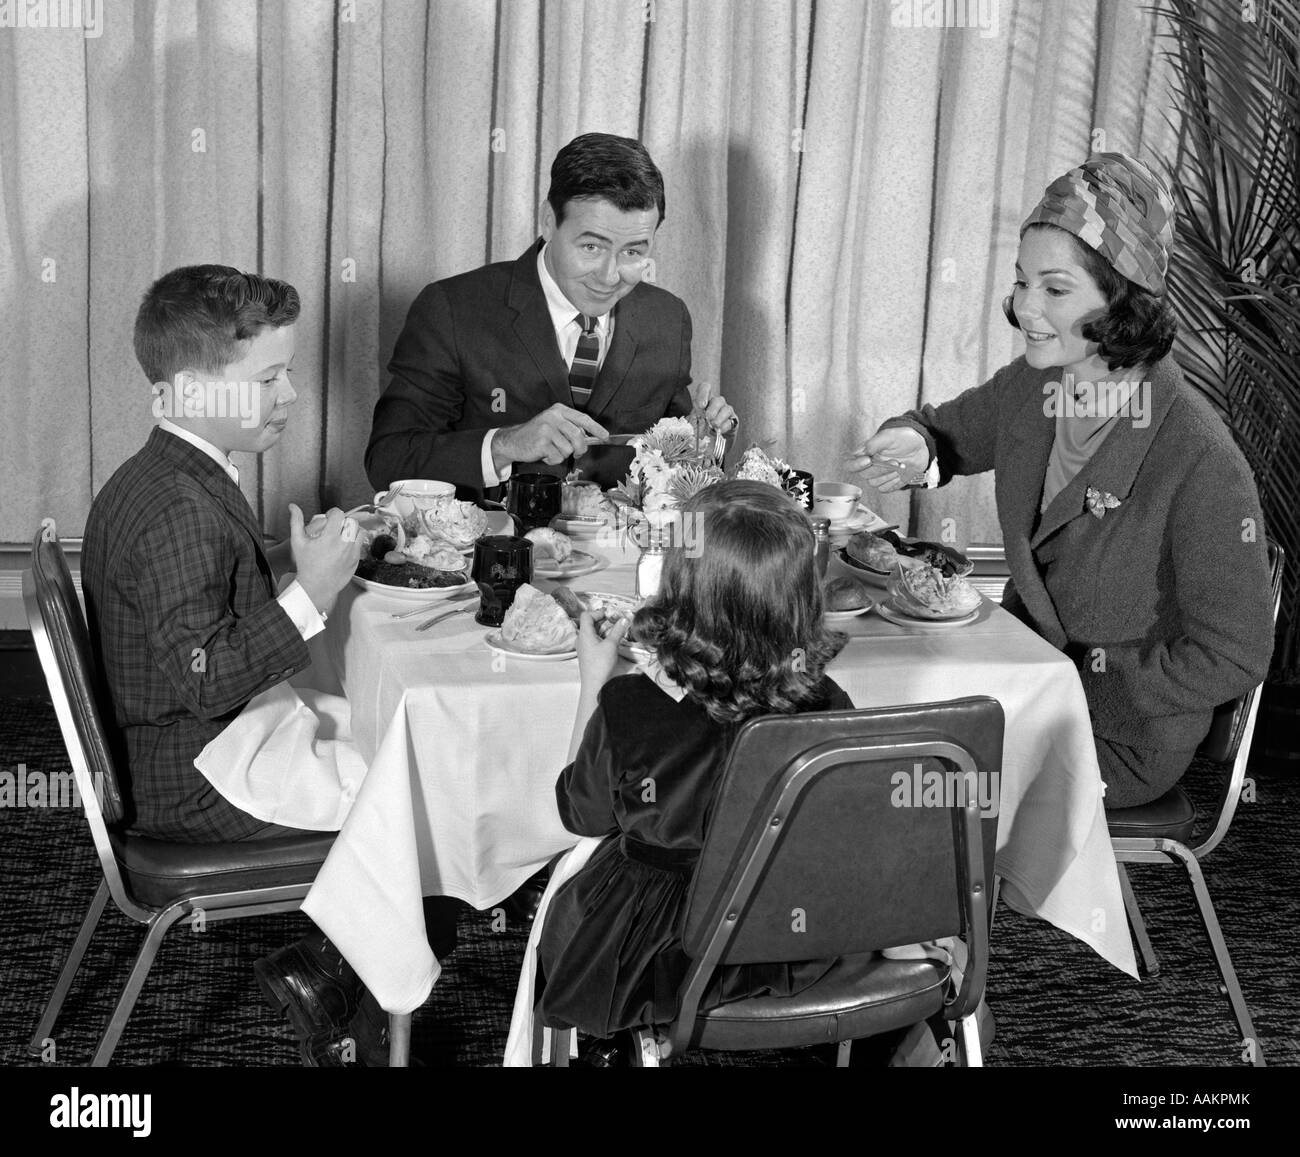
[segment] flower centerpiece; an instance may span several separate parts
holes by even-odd
[[[759,444],[755,443],[746,450],[735,470],[734,478],[763,482],[782,490],[794,501],[806,507],[810,506],[808,490],[808,476],[796,470],[783,460],[768,454]]]
[[[722,471],[707,454],[699,454],[695,427],[688,418],[663,418],[646,432],[633,440],[635,453],[627,478],[610,492],[610,497],[621,506],[644,513],[676,508],[700,491],[724,478]]]

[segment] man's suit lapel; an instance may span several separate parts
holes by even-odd
[[[270,595],[275,595],[274,575],[263,549],[261,531],[242,492],[230,477],[213,459],[185,441],[156,427],[150,437],[148,444],[153,451],[200,483],[204,488],[248,534],[253,546],[258,570],[264,575]]]
[[[558,348],[554,329],[544,293],[538,278],[536,266],[540,243],[529,248],[516,262],[507,297],[507,305],[515,314],[513,325],[514,332],[547,382],[556,401],[572,407],[573,400],[569,385],[567,368]]]
[[[597,417],[603,413],[624,383],[636,355],[639,307],[637,300],[637,290],[633,289],[614,309],[614,331],[612,343],[595,381],[588,410]]]

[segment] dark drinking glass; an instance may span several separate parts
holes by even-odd
[[[532,542],[525,538],[501,535],[482,537],[475,542],[471,576],[481,592],[481,604],[474,621],[486,626],[500,626],[520,586],[532,580]]]
[[[508,510],[515,518],[521,535],[534,528],[547,526],[561,511],[562,481],[558,475],[539,473],[516,474],[509,480],[509,495]]]
[[[807,511],[811,512],[813,505],[814,476],[809,472],[800,470],[792,470],[788,489],[794,499]],[[802,489],[798,488],[800,483],[804,484]]]

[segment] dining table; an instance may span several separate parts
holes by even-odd
[[[565,762],[580,688],[576,659],[542,660],[505,654],[487,645],[493,629],[475,623],[472,606],[419,631],[424,615],[397,617],[412,605],[373,591],[348,587],[339,597],[320,651],[350,703],[352,735],[369,765],[342,827],[302,907],[341,951],[385,1010],[398,1016],[411,1013],[428,999],[441,969],[425,934],[423,897],[450,896],[504,919],[503,900],[579,839],[564,828],[557,809],[554,786]],[[1001,702],[1005,718],[996,857],[1002,903],[1063,929],[1128,976],[1138,976],[1103,806],[1103,789],[1082,684],[1072,661],[987,597],[973,620],[957,626],[889,622],[875,610],[834,624],[848,639],[827,672],[861,708],[989,695]],[[607,528],[575,544],[597,562],[599,569],[565,581],[574,590],[633,595],[638,551],[620,532]],[[827,577],[853,572],[840,557],[832,557]],[[631,660],[621,660],[616,675],[637,670]],[[557,581],[536,577],[533,585],[549,591]]]

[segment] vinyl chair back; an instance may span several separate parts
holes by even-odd
[[[742,728],[731,751],[712,809],[706,838],[690,891],[683,940],[692,965],[683,988],[679,1014],[670,1031],[674,1056],[694,1043],[701,1001],[719,965],[840,958],[948,936],[964,936],[970,956],[961,990],[949,999],[943,1014],[951,1019],[972,1016],[983,993],[988,961],[988,887],[993,878],[1003,729],[1002,707],[992,698],[978,697],[948,702],[857,711],[759,718]]]
[[[1188,874],[1201,918],[1242,1036],[1245,1056],[1257,1066],[1264,1066],[1264,1057],[1199,862],[1218,846],[1229,830],[1242,792],[1259,705],[1262,683],[1216,709],[1212,724],[1196,755],[1213,764],[1221,777],[1218,801],[1197,842],[1193,842],[1197,817],[1195,807],[1180,784],[1152,803],[1108,812],[1108,823],[1126,909],[1148,976],[1158,975],[1160,968],[1141,910],[1124,865],[1128,863],[1182,864]],[[1266,542],[1273,620],[1276,624],[1280,606],[1285,557],[1282,547],[1270,539]]]
[[[134,900],[125,888],[108,829],[124,820],[125,806],[108,733],[102,721],[108,702],[95,654],[53,519],[44,519],[33,541],[31,570],[23,574],[23,595],[29,626],[56,713],[97,855],[113,901],[135,920],[147,921],[152,913]]]
[[[1198,858],[1208,854],[1221,842],[1231,825],[1242,791],[1254,733],[1262,688],[1262,683],[1217,709],[1210,729],[1198,750],[1197,755],[1220,766],[1224,772],[1221,792],[1213,823],[1192,851]],[[1278,621],[1286,553],[1280,545],[1268,538],[1266,545],[1270,574],[1270,588],[1273,623]]]
[[[146,936],[94,1057],[94,1065],[107,1065],[167,929],[182,917],[201,908],[207,921],[298,910],[336,834],[322,833],[229,844],[183,844],[128,835],[118,829],[127,812],[109,733],[103,722],[106,701],[87,626],[53,519],[43,520],[33,542],[31,568],[23,574],[24,602],[32,635],[52,699],[103,875],[28,1051],[38,1056],[50,1034],[110,895],[123,914],[147,926]]]

